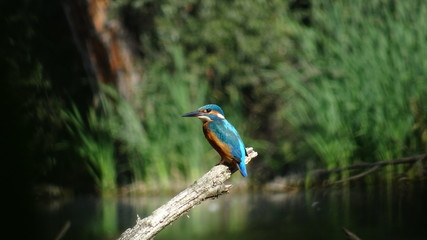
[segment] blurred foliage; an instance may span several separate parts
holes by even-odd
[[[1,109],[3,113],[2,136],[1,148],[3,157],[8,160],[4,162],[4,182],[12,183],[13,189],[10,194],[15,195],[12,191],[20,192],[16,196],[30,192],[35,183],[46,183],[53,182],[62,186],[69,186],[84,191],[89,191],[93,190],[87,182],[86,174],[79,165],[81,161],[74,161],[73,152],[65,148],[64,141],[68,136],[65,132],[61,117],[61,109],[65,108],[70,99],[83,109],[90,103],[90,92],[77,51],[73,46],[73,41],[62,12],[60,4],[55,1],[40,2],[36,1],[19,0],[12,2],[3,0],[0,4],[0,30],[2,34],[0,41],[0,71],[2,75],[1,100]]]
[[[147,70],[136,101],[138,106],[132,106],[129,101],[120,96],[114,88],[105,85],[101,87],[98,106],[89,108],[88,113],[82,113],[74,106],[62,113],[68,130],[74,141],[69,141],[69,146],[75,146],[76,150],[85,161],[87,169],[101,193],[107,195],[116,191],[116,178],[123,183],[129,183],[134,182],[143,183],[144,191],[157,191],[177,186],[200,177],[208,168],[216,163],[216,154],[205,154],[209,149],[208,145],[203,138],[198,119],[184,119],[179,117],[184,113],[193,110],[194,105],[203,105],[206,93],[206,84],[198,82],[196,78],[187,74],[187,68],[183,56],[182,48],[171,47],[170,56],[174,61],[174,69],[170,72],[164,71],[165,66],[154,64]]]
[[[79,157],[84,159],[85,168],[94,181],[101,194],[106,195],[116,194],[116,177],[117,179],[114,145],[115,144],[114,135],[115,126],[119,121],[113,118],[112,107],[110,103],[104,95],[100,95],[101,102],[98,114],[95,108],[90,108],[87,114],[81,114],[75,105],[72,106],[70,111],[63,111],[63,119],[67,129],[73,140],[68,142],[70,148],[78,153]]]
[[[261,154],[249,167],[251,179],[264,180],[293,171],[304,171],[316,167],[329,168],[351,164],[356,161],[378,161],[423,152],[427,149],[427,117],[426,44],[427,4],[423,1],[319,1],[289,0],[224,1],[118,0],[112,3],[111,16],[118,17],[138,44],[145,77],[140,81],[135,99],[128,102],[109,87],[103,87],[101,93],[92,91],[73,42],[59,3],[45,4],[29,1],[3,4],[1,27],[6,37],[1,39],[2,61],[6,82],[3,110],[9,112],[9,124],[17,129],[5,132],[11,137],[8,146],[21,143],[26,150],[22,167],[28,173],[35,165],[39,171],[31,174],[36,178],[87,188],[88,177],[100,188],[139,180],[154,188],[195,178],[216,162],[216,155],[203,138],[199,123],[192,119],[180,119],[180,115],[207,103],[216,103],[222,106],[228,118],[240,132],[247,146],[253,146]],[[99,94],[101,101],[97,106],[92,99]],[[9,152],[20,152],[16,146]],[[109,184],[102,184],[103,178],[108,179]],[[74,184],[75,175],[82,177]]]
[[[174,68],[169,52],[170,46],[178,46],[183,49],[188,68],[188,74],[200,81],[209,83],[205,103],[214,102],[223,106],[225,113],[242,133],[248,146],[256,145],[258,151],[262,152],[266,161],[280,169],[287,163],[283,160],[285,150],[289,151],[289,144],[282,141],[288,134],[287,122],[278,122],[279,109],[283,108],[284,102],[280,97],[286,84],[282,79],[283,75],[278,70],[291,65],[297,55],[292,37],[296,33],[298,22],[292,19],[288,1],[253,1],[249,3],[242,1],[221,2],[215,1],[118,1],[117,6],[124,22],[129,29],[136,32],[144,55],[146,69],[150,69],[153,63],[164,65],[163,71],[170,71]],[[271,161],[273,158],[281,160],[275,162]],[[144,26],[141,30],[134,26]],[[132,21],[128,20],[130,14]]]
[[[144,138],[144,144],[137,144],[141,151],[145,164],[134,169],[145,172],[145,181],[164,186],[170,185],[170,181],[180,182],[198,178],[211,166],[215,165],[217,156],[215,154],[204,155],[210,149],[204,139],[199,121],[195,119],[184,119],[180,117],[183,113],[193,111],[196,107],[204,105],[207,93],[207,84],[198,80],[195,76],[189,73],[188,66],[183,54],[182,48],[174,46],[169,46],[167,53],[172,62],[169,66],[160,61],[152,64],[147,70],[141,88],[139,101],[142,112],[142,123],[145,131]],[[164,70],[170,68],[169,72]]]
[[[422,30],[426,24],[427,5],[404,2],[376,1],[354,1],[350,4],[343,1],[337,1],[333,3],[312,3],[313,25],[301,31],[300,52],[302,61],[307,67],[302,69],[296,74],[295,79],[290,79],[292,99],[289,110],[285,116],[296,127],[300,129],[302,136],[322,161],[327,163],[329,167],[343,166],[356,161],[366,161],[389,160],[426,150],[420,131],[413,131],[423,120],[416,118],[420,109],[415,106],[424,105],[427,91],[426,72],[427,60],[423,57],[427,52],[425,41],[427,34]]]
[[[145,22],[145,28],[137,31],[147,69],[151,68],[152,62],[163,62],[166,69],[174,69],[168,51],[170,45],[183,47],[189,75],[209,83],[207,101],[223,104],[227,114],[234,115],[239,127],[245,131],[244,135],[252,136],[248,143],[254,144],[263,157],[264,162],[275,174],[285,171],[290,162],[297,168],[326,167],[330,168],[347,165],[355,161],[372,161],[396,158],[425,150],[425,121],[419,117],[427,90],[427,84],[424,78],[426,66],[425,51],[426,4],[421,1],[415,3],[384,1],[356,1],[352,2],[338,1],[324,2],[292,1],[182,1],[117,1],[116,9],[127,9],[121,13],[124,20],[130,11],[134,21],[129,27]]]

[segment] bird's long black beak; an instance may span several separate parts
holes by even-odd
[[[198,111],[192,111],[194,112],[190,112],[182,115],[182,117],[197,117],[202,115],[202,113]]]

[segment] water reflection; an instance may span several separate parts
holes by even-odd
[[[192,210],[159,234],[156,238],[161,240],[186,239],[268,239],[272,238],[295,239],[346,239],[341,228],[346,227],[363,239],[426,239],[427,233],[424,225],[424,219],[427,213],[426,200],[426,188],[419,184],[406,187],[398,191],[387,188],[374,187],[349,189],[333,189],[293,194],[284,193],[272,194],[255,193],[251,194],[242,194],[232,193],[215,200],[210,200]],[[39,209],[40,219],[40,235],[45,239],[54,239],[68,221],[70,226],[63,239],[116,239],[121,232],[135,224],[136,216],[144,217],[171,198],[168,196],[156,197],[109,199],[81,198],[66,202],[54,202],[47,205],[41,205]]]

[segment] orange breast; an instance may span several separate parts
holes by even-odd
[[[216,135],[211,131],[209,130],[208,126],[210,122],[205,122],[207,123],[203,124],[203,131],[206,138],[213,148],[219,153],[223,160],[225,160],[231,163],[233,162],[233,157],[231,153],[231,151],[228,145],[220,141]]]

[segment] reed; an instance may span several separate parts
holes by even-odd
[[[400,1],[396,2],[384,1],[334,1],[330,2],[313,2],[313,26],[300,28],[302,57],[300,61],[308,66],[287,78],[293,97],[287,112],[287,117],[295,127],[301,130],[307,143],[324,163],[330,168],[345,165],[356,160],[371,161],[392,159],[421,150],[420,145],[408,145],[409,142],[415,142],[420,137],[414,130],[417,121],[415,112],[411,108],[422,104],[422,98],[427,92],[427,83],[425,79],[427,72],[427,62],[424,56],[427,54],[427,48],[423,42],[427,38],[427,34],[424,30],[427,26],[427,4]]]
[[[141,146],[141,152],[145,163],[140,176],[144,176],[141,180],[155,184],[159,184],[164,187],[172,183],[200,177],[202,172],[207,170],[209,166],[215,163],[210,155],[205,154],[209,150],[208,145],[203,138],[200,123],[194,119],[184,119],[180,117],[183,113],[191,111],[205,104],[207,92],[207,85],[202,81],[198,81],[197,77],[190,72],[186,64],[183,52],[180,47],[170,47],[170,58],[173,62],[168,66],[163,63],[153,63],[147,69],[144,83],[140,86],[141,94],[140,102],[142,111],[142,122],[145,132],[144,138],[145,144]],[[136,166],[141,163],[136,161],[132,163]]]
[[[95,108],[90,108],[86,114],[82,114],[74,104],[69,111],[62,111],[63,118],[65,122],[65,125],[72,138],[70,145],[74,147],[79,156],[83,159],[83,163],[98,188],[101,195],[108,195],[115,194],[117,186],[116,185],[116,162],[114,156],[114,140],[111,134],[111,122],[97,113],[96,112]]]
[[[359,161],[376,161],[396,158],[426,150],[427,127],[425,123],[427,86],[425,79],[427,72],[427,48],[424,43],[427,36],[427,5],[422,1],[341,1],[313,2],[308,9],[289,9],[290,3],[285,1],[268,2],[261,0],[252,3],[234,2],[233,8],[228,3],[205,1],[194,8],[170,1],[156,2],[152,32],[142,32],[141,37],[144,48],[144,79],[137,88],[139,96],[130,103],[113,93],[108,93],[115,102],[110,114],[99,115],[96,111],[95,118],[105,118],[109,125],[107,145],[112,151],[103,150],[108,156],[123,156],[127,161],[116,166],[119,175],[124,171],[132,172],[133,180],[154,187],[169,188],[171,184],[194,179],[216,162],[216,155],[203,138],[199,123],[192,119],[181,119],[180,115],[208,102],[225,103],[224,108],[244,135],[264,140],[252,141],[262,155],[264,163],[272,168],[275,174],[284,174],[285,164],[294,164],[301,168],[340,167]],[[132,8],[143,10],[144,0]],[[390,170],[389,178],[394,175],[395,170]],[[252,142],[246,136],[244,142]]]

